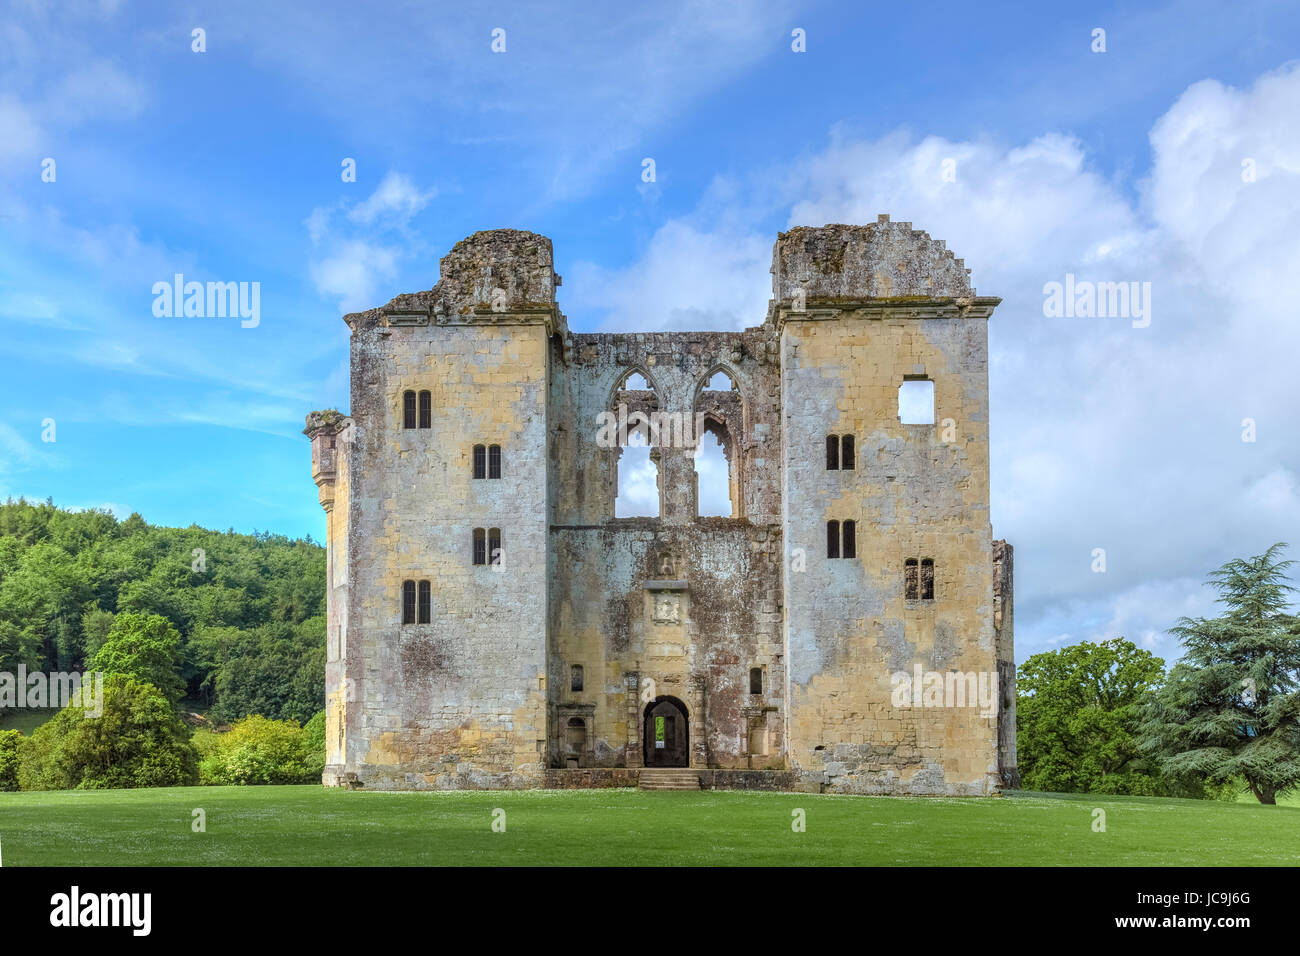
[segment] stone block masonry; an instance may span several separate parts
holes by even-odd
[[[514,229],[476,233],[450,250],[435,287],[351,316],[351,411],[309,414],[313,474],[327,518],[329,631],[326,785],[391,789],[633,785],[645,765],[699,770],[703,787],[783,788],[831,792],[984,795],[1015,784],[1011,547],[993,540],[989,518],[987,321],[1000,299],[976,296],[962,261],[925,233],[884,217],[872,225],[791,229],[773,247],[773,298],[760,325],[737,332],[572,334],[558,305],[550,239]],[[727,461],[731,515],[699,518],[695,428],[656,430],[650,454],[658,475],[658,517],[614,517],[623,446],[598,428],[603,413],[695,424],[718,439]],[[899,419],[900,385],[919,380],[933,390],[933,419],[917,425]],[[952,699],[952,686],[978,688],[981,675],[999,688],[992,700]],[[900,693],[900,675],[939,675],[914,693]]]

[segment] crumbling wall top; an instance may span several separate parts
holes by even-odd
[[[306,426],[302,433],[312,438],[317,433],[323,431],[329,434],[336,433],[351,422],[350,418],[335,409],[327,409],[310,412],[306,417]]]
[[[440,261],[440,278],[431,290],[399,295],[382,307],[348,315],[343,318],[355,330],[381,324],[394,315],[402,317],[400,324],[452,323],[469,321],[479,314],[484,316],[542,312],[553,312],[558,329],[564,327],[555,305],[555,289],[563,280],[554,272],[552,242],[546,236],[516,229],[497,229],[477,232],[457,243]]]
[[[912,297],[945,298],[975,297],[964,262],[947,249],[943,240],[933,240],[926,231],[913,229],[909,222],[890,222],[888,215],[881,215],[876,223],[868,225],[829,224],[819,227],[796,227],[779,234],[773,250],[773,298],[779,302],[792,301],[800,290],[807,301]]]

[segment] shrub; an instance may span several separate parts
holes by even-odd
[[[196,733],[196,747],[204,753],[199,764],[200,782],[212,785],[285,784],[309,783],[320,780],[320,769],[315,769],[314,753],[305,746],[303,729],[293,720],[277,721],[254,714],[231,725],[231,730],[220,734],[203,731]]]
[[[307,762],[314,780],[319,780],[323,774],[326,761],[326,712],[322,710],[314,715],[303,728],[302,735],[304,749],[307,754]]]
[[[13,791],[19,789],[18,772],[23,735],[18,730],[0,730],[0,791]]]
[[[102,717],[89,717],[81,705],[68,706],[36,730],[22,748],[18,779],[23,790],[87,789],[157,787],[190,784],[197,781],[197,756],[190,742],[188,730],[176,716],[169,702],[155,686],[116,674],[105,681]]]

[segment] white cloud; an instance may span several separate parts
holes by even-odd
[[[727,328],[736,330],[761,321],[769,293],[761,279],[770,262],[771,240],[767,237],[707,231],[691,223],[672,220],[656,231],[643,258],[624,270],[606,270],[587,262],[576,263],[566,287],[565,306],[603,312],[606,328],[643,330]]]
[[[419,256],[425,249],[408,227],[410,220],[436,196],[437,189],[419,190],[407,176],[389,171],[369,197],[350,205],[345,201],[332,206],[314,208],[304,222],[313,245],[319,252],[309,264],[309,272],[316,289],[322,294],[336,300],[342,312],[359,311],[383,304],[392,294],[383,287],[397,278],[399,260]],[[401,241],[388,241],[391,234]]]
[[[348,218],[355,222],[369,225],[381,218],[391,219],[403,225],[407,222],[436,196],[437,190],[433,189],[425,192],[418,190],[406,175],[389,172],[369,197],[349,210]]]
[[[317,289],[323,294],[337,299],[343,313],[367,309],[383,303],[379,299],[387,299],[378,292],[380,281],[393,279],[396,275],[396,264],[398,253],[395,249],[369,243],[363,240],[355,239],[344,241],[334,246],[332,253],[310,265],[310,274]]]

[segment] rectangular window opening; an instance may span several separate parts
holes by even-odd
[[[412,624],[416,622],[416,587],[414,581],[404,581],[402,591],[402,624]]]
[[[899,386],[898,397],[898,418],[902,424],[933,424],[935,420],[934,382],[927,379],[907,379]]]
[[[418,623],[423,624],[431,623],[431,585],[429,581],[420,581],[418,584]]]

